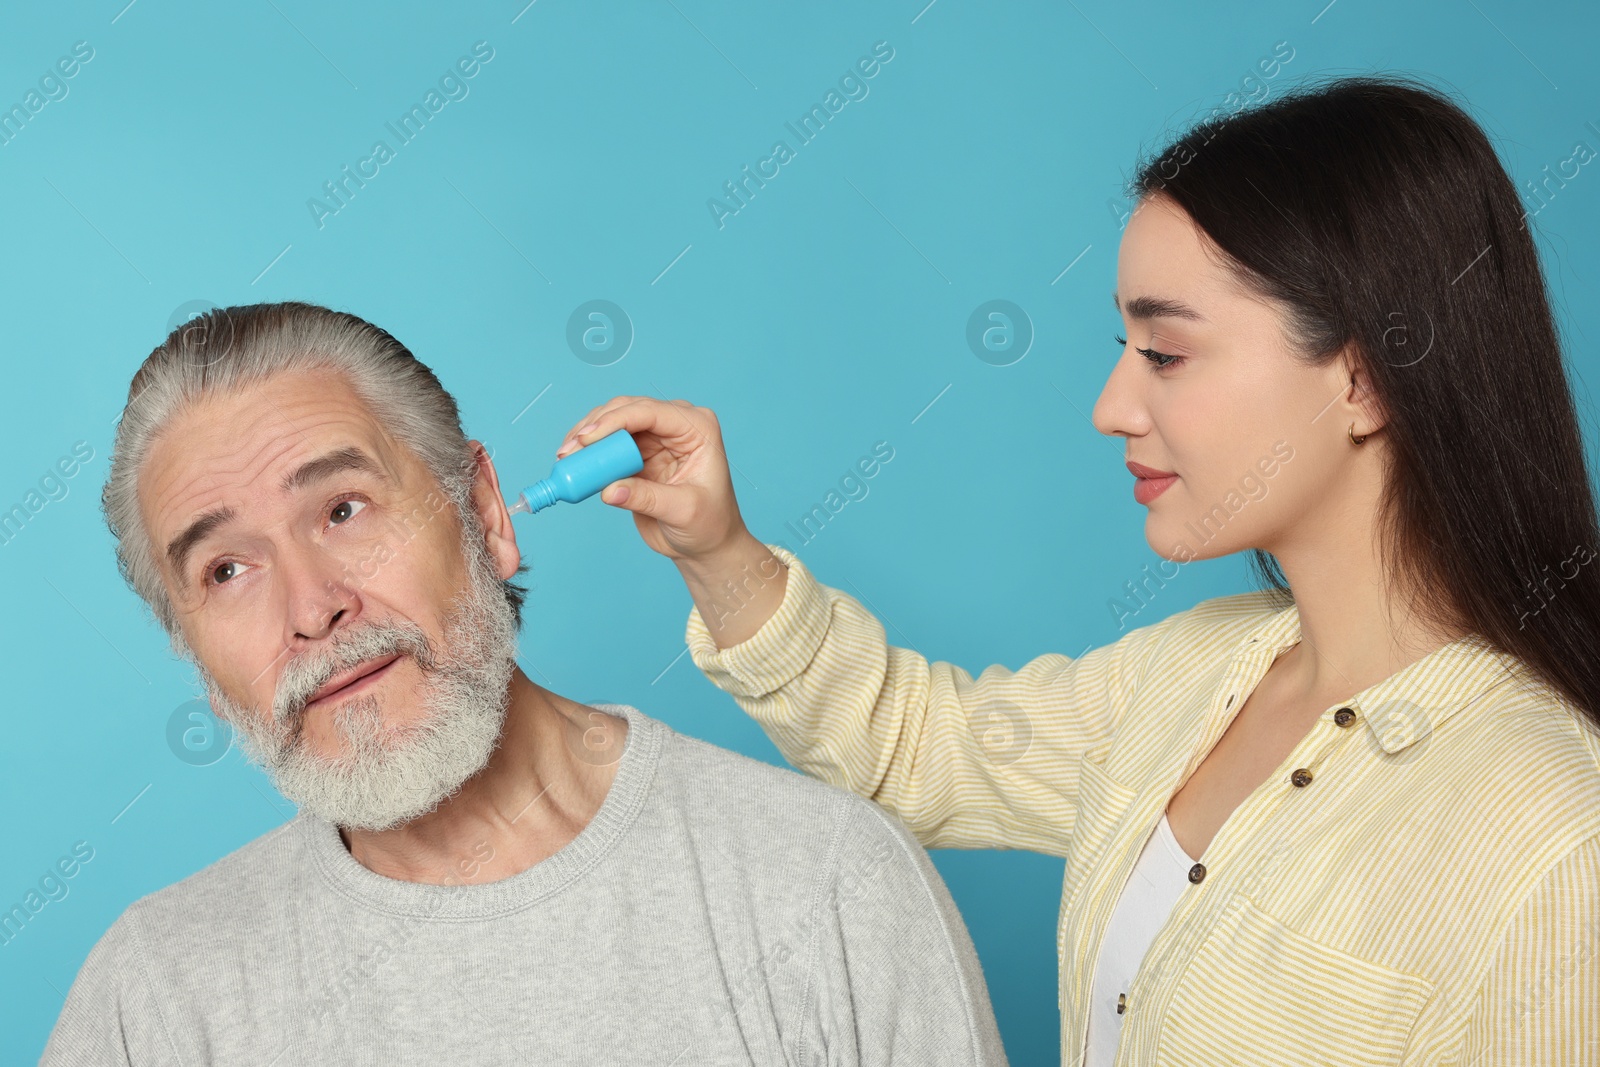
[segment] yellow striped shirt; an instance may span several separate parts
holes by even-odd
[[[1600,731],[1513,658],[1468,635],[1325,710],[1279,768],[1240,804],[1216,834],[1129,988],[1116,1064],[1539,1065],[1600,1064]],[[750,639],[719,651],[697,609],[685,632],[694,663],[761,725],[787,759],[803,772],[872,799],[898,815],[927,848],[1022,848],[1066,858],[1057,936],[1062,1063],[1080,1062],[1087,1025],[1091,970],[1108,920],[1142,846],[1173,795],[1202,760],[1278,655],[1300,641],[1299,613],[1259,591],[1214,598],[1075,658],[1046,653],[1013,672],[997,664],[978,675],[888,644],[882,624],[849,595],[820,584],[790,551],[768,546],[790,568],[782,604]]]

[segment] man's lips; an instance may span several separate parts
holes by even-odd
[[[342,694],[344,690],[380,673],[401,657],[399,652],[388,656],[369,660],[332,678],[314,693],[306,704],[307,709],[322,700]]]

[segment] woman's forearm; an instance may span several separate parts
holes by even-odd
[[[760,541],[747,532],[725,549],[709,557],[674,560],[718,649],[727,648],[740,643],[756,633],[783,601],[788,568]]]

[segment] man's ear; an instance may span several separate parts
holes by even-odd
[[[504,502],[493,462],[482,442],[474,439],[468,442],[474,464],[471,504],[478,518],[490,557],[495,561],[497,576],[506,580],[516,574],[521,560],[510,515]]]

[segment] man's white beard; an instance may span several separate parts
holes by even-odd
[[[341,827],[372,831],[390,829],[432,811],[486,765],[499,740],[510,695],[509,683],[516,664],[516,618],[494,573],[485,545],[469,530],[462,546],[469,565],[469,580],[444,623],[442,647],[436,649],[417,624],[401,618],[334,635],[329,647],[294,657],[285,664],[275,693],[271,721],[229,699],[203,665],[196,663],[214,712],[234,725],[244,753],[270,773],[279,792],[300,807]],[[409,699],[398,691],[383,699],[370,692],[343,699],[332,719],[345,751],[329,760],[307,750],[302,729],[305,703],[328,679],[369,659],[399,652],[421,670],[421,717],[413,722],[386,726],[383,705]]]

